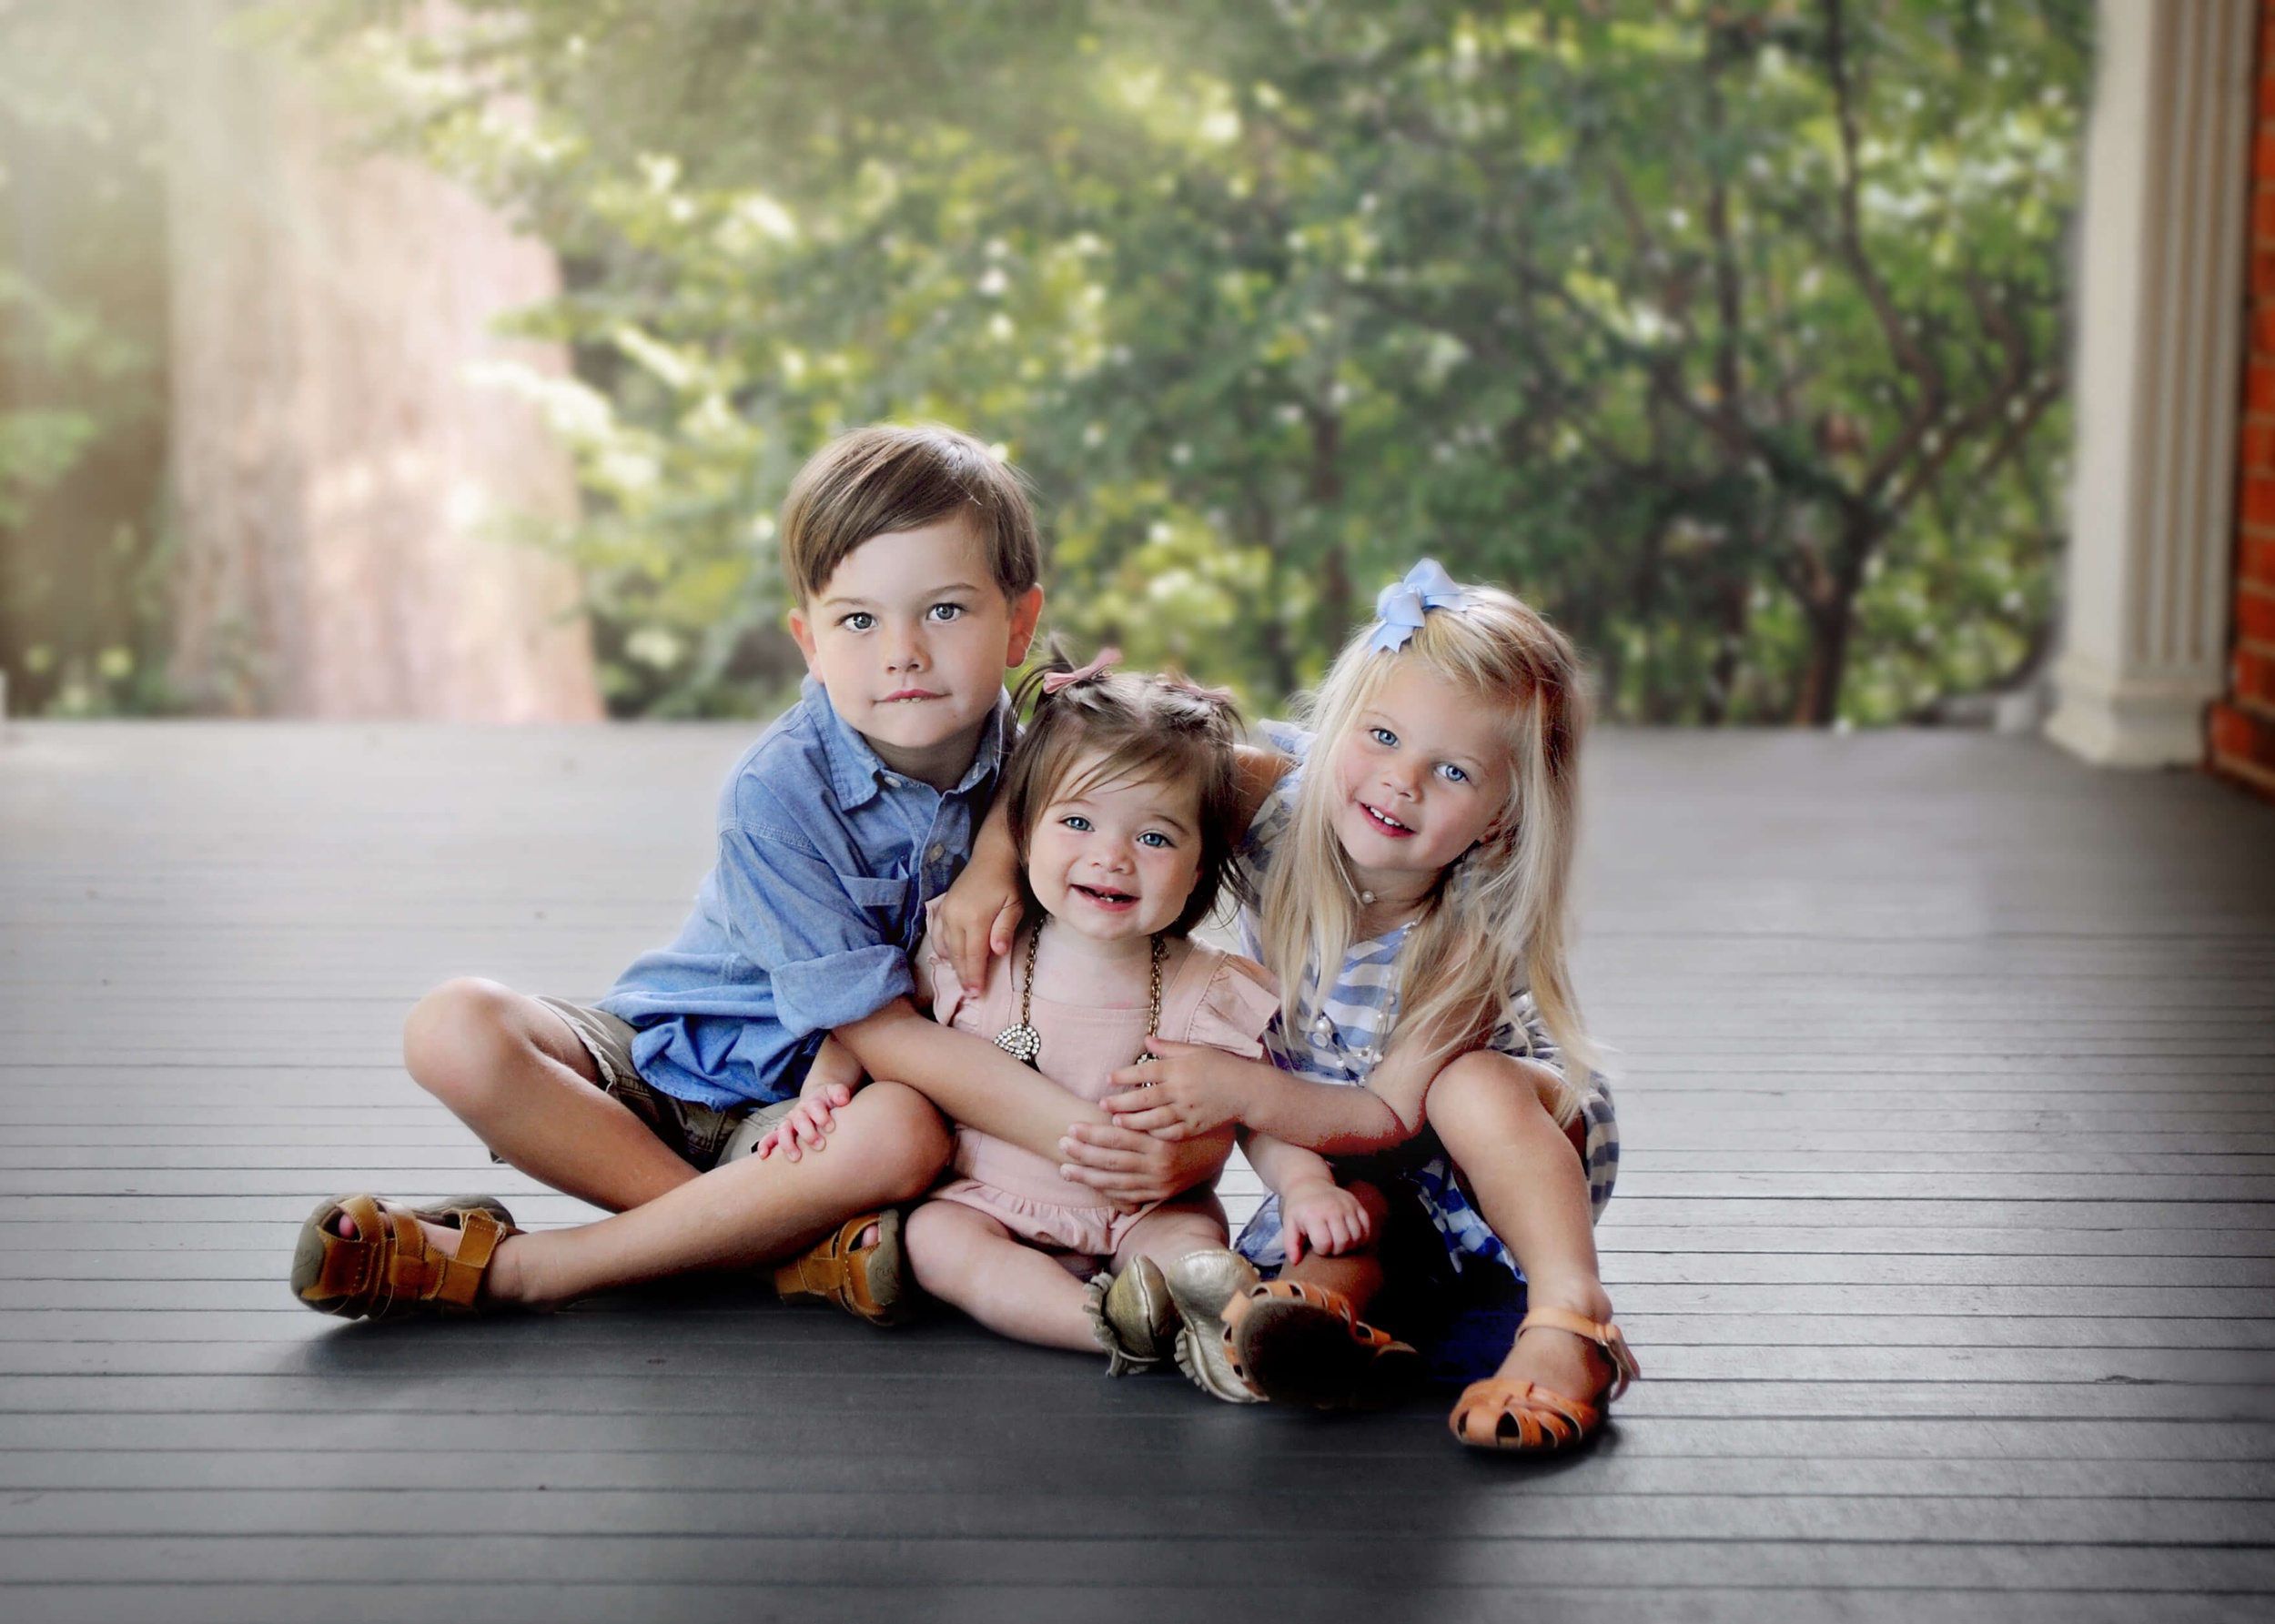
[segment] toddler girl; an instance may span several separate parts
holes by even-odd
[[[1565,900],[1573,845],[1581,701],[1579,668],[1568,641],[1507,592],[1457,584],[1428,560],[1379,600],[1379,620],[1341,651],[1318,693],[1315,733],[1285,729],[1248,766],[1257,797],[1240,858],[1259,901],[1241,916],[1246,943],[1283,977],[1282,1021],[1270,1037],[1272,1066],[1165,1043],[1153,1062],[1123,1069],[1107,1105],[1119,1123],[1176,1139],[1230,1122],[1334,1155],[1347,1188],[1388,1231],[1430,1243],[1305,1257],[1283,1244],[1287,1214],[1269,1201],[1242,1234],[1240,1254],[1281,1275],[1231,1296],[1223,1310],[1225,1357],[1247,1385],[1266,1397],[1320,1404],[1350,1403],[1374,1378],[1382,1337],[1358,1319],[1392,1267],[1436,1283],[1503,1268],[1527,1286],[1529,1312],[1498,1374],[1466,1389],[1450,1419],[1462,1443],[1493,1449],[1555,1448],[1586,1437],[1636,1371],[1599,1279],[1591,1224],[1609,1195],[1618,1152],[1609,1097],[1591,1069],[1564,959]],[[950,916],[986,919],[984,852],[967,873],[975,907],[946,898]]]
[[[1257,964],[1191,939],[1189,930],[1208,916],[1227,870],[1239,792],[1236,717],[1228,698],[1177,680],[1107,672],[1110,650],[1087,668],[1036,672],[1036,713],[1006,771],[1001,799],[1018,871],[1025,923],[977,987],[961,982],[943,953],[924,952],[918,979],[937,1021],[988,1038],[1093,1104],[1113,1090],[1109,1076],[1158,1043],[1254,1057],[1279,1000]],[[904,1244],[922,1286],[1000,1334],[1055,1347],[1107,1349],[1112,1374],[1155,1364],[1170,1353],[1180,1320],[1171,1293],[1217,1308],[1245,1272],[1227,1252],[1223,1210],[1207,1185],[1132,1213],[1117,1209],[1034,1153],[969,1128],[958,1128],[951,1176],[908,1216]],[[1363,1234],[1364,1214],[1315,1154],[1269,1145],[1251,1153],[1290,1203],[1289,1217],[1321,1233]],[[1196,1370],[1218,1353],[1213,1345],[1180,1361]],[[1209,1254],[1197,1268],[1178,1265],[1194,1254]]]

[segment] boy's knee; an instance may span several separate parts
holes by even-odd
[[[861,1090],[847,1113],[857,1115],[859,1131],[831,1148],[853,1150],[865,1182],[874,1183],[885,1201],[912,1200],[930,1188],[951,1155],[952,1144],[945,1121],[925,1098],[904,1084],[875,1081]]]
[[[421,1086],[454,1108],[477,1099],[495,1075],[504,1051],[514,1044],[517,995],[500,983],[467,976],[452,980],[431,992],[416,1005],[406,1021],[403,1042],[405,1066]]]

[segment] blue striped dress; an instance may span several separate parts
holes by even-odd
[[[1272,1064],[1310,1082],[1360,1087],[1381,1055],[1381,1036],[1397,1011],[1398,958],[1410,926],[1401,925],[1384,935],[1353,943],[1323,996],[1317,976],[1308,977],[1297,1001],[1296,1024],[1276,1023],[1263,1038]],[[1522,1279],[1515,1259],[1471,1203],[1449,1159],[1441,1153],[1410,1162],[1401,1175],[1443,1238],[1455,1270],[1473,1257],[1497,1262]],[[1313,735],[1279,724],[1265,724],[1271,743],[1296,762],[1259,806],[1238,858],[1259,891],[1274,850],[1289,828]],[[1616,1180],[1619,1135],[1606,1080],[1593,1073],[1582,1106],[1592,1215],[1600,1218]],[[1562,1068],[1558,1053],[1528,994],[1522,992],[1489,1046],[1503,1054]],[[1269,1196],[1235,1243],[1238,1250],[1262,1268],[1284,1264],[1279,1197]],[[1254,912],[1244,908],[1239,921],[1243,947],[1250,957],[1260,957]]]

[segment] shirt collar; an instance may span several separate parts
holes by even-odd
[[[831,786],[842,808],[852,810],[875,798],[885,778],[910,782],[886,766],[865,740],[834,711],[824,686],[809,674],[801,683],[802,699],[820,721],[818,734],[829,769]],[[1001,691],[989,723],[984,728],[972,762],[950,793],[965,794],[989,782],[1007,752],[1012,731],[1012,707],[1008,691]]]

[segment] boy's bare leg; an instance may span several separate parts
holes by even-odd
[[[1599,1278],[1586,1173],[1572,1135],[1558,1125],[1542,1103],[1532,1064],[1481,1050],[1456,1059],[1433,1081],[1429,1096],[1429,1119],[1470,1186],[1484,1218],[1512,1252],[1527,1278],[1528,1306],[1562,1307],[1598,1323],[1612,1318],[1612,1304]],[[1592,1401],[1613,1375],[1610,1364],[1592,1344],[1567,1333],[1538,1332],[1518,1340],[1499,1372],[1575,1398]]]
[[[498,1153],[524,1173],[620,1215],[594,1224],[511,1237],[500,1245],[485,1277],[486,1295],[500,1301],[549,1302],[685,1270],[752,1265],[788,1256],[856,1213],[912,1199],[929,1186],[950,1151],[945,1126],[927,1102],[899,1084],[873,1084],[843,1110],[824,1152],[798,1160],[746,1158],[703,1175],[663,1145],[633,1112],[600,1090],[596,1065],[569,1025],[543,1004],[496,983],[469,979],[448,983],[417,1005],[406,1025],[406,1061],[413,1075]],[[427,1236],[438,1250],[455,1255],[460,1232],[429,1224]]]
[[[793,1163],[779,1157],[745,1157],[681,1183],[651,1201],[591,1225],[525,1234],[501,1242],[490,1266],[486,1290],[494,1300],[548,1303],[688,1270],[752,1266],[792,1255],[855,1214],[914,1199],[928,1188],[949,1155],[946,1125],[925,1098],[899,1084],[869,1084],[840,1112],[825,1146]]]
[[[663,1145],[633,1112],[600,1090],[596,1064],[568,1023],[543,1004],[495,983],[468,978],[447,983],[418,1004],[405,1024],[405,1063],[414,1080],[452,1111],[486,1145],[522,1172],[566,1194],[618,1213],[645,1204],[696,1176],[696,1170]]]

